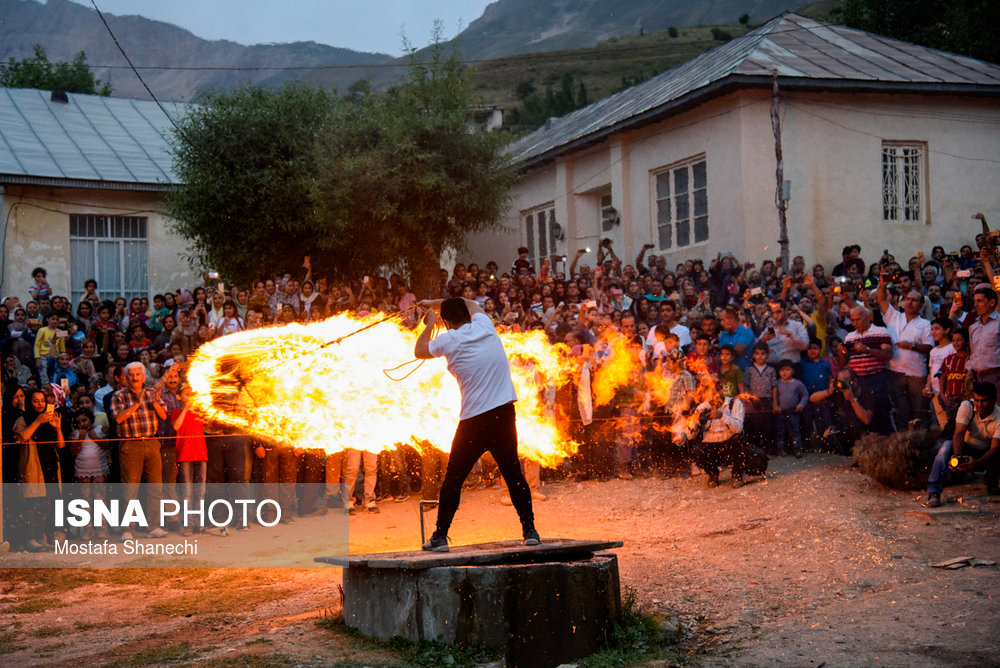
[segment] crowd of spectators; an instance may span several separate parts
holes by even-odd
[[[690,473],[692,460],[708,473],[709,485],[718,484],[719,465],[731,465],[733,485],[740,486],[755,444],[763,445],[771,457],[817,449],[846,454],[863,434],[932,427],[949,435],[978,420],[1000,380],[1000,337],[993,284],[994,235],[950,253],[940,246],[904,260],[886,250],[866,263],[858,245],[847,246],[833,268],[795,256],[786,268],[779,259],[756,266],[727,253],[670,266],[646,244],[632,263],[621,261],[610,240],[602,240],[593,259],[585,248],[570,258],[544,258],[536,268],[523,247],[510,267],[461,263],[441,272],[438,297],[462,297],[477,301],[501,331],[542,330],[553,344],[565,344],[579,371],[572,382],[553,393],[563,429],[582,447],[555,475],[631,477]],[[101,295],[92,280],[76,305],[49,286],[44,268],[35,269],[24,303],[15,295],[0,304],[4,435],[3,482],[156,482],[169,495],[190,494],[205,482],[312,482],[353,487],[363,472],[361,503],[356,509],[352,493],[339,500],[351,509],[377,512],[380,498],[406,499],[417,485],[425,499],[434,499],[437,458],[401,448],[380,455],[352,449],[333,455],[260,441],[197,421],[185,408],[183,371],[187,357],[206,341],[245,329],[321,320],[336,314],[407,313],[407,326],[417,327],[416,297],[400,274],[347,281],[315,279],[308,256],[300,272],[261,279],[246,287],[227,286],[209,272],[201,285],[147,298]],[[148,401],[152,432],[160,457],[134,457],[122,432],[140,401]],[[632,359],[632,377],[604,398],[598,390],[603,365],[624,354]],[[995,493],[1000,462],[991,438],[964,470],[986,469],[988,490]],[[322,499],[307,495],[282,501],[302,515],[325,512]],[[18,534],[19,547],[44,550],[51,535]],[[24,517],[45,512],[32,506]]]

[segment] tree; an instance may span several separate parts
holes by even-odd
[[[410,82],[382,94],[366,93],[360,88],[349,97],[339,97],[293,84],[275,92],[252,88],[214,96],[183,119],[175,138],[175,168],[182,185],[167,200],[177,231],[191,241],[190,263],[199,269],[216,269],[226,278],[245,285],[255,278],[296,269],[303,255],[309,255],[319,274],[354,277],[392,267],[409,273],[423,296],[433,293],[438,279],[438,261],[443,249],[463,247],[467,234],[493,225],[506,208],[507,193],[517,174],[501,152],[509,139],[505,134],[470,131],[470,78],[454,56],[443,60],[439,42],[432,50],[429,66],[412,61]]]
[[[71,93],[90,94],[110,96],[112,87],[107,83],[103,83],[96,79],[87,64],[84,52],[79,52],[71,62],[50,62],[43,47],[35,43],[33,57],[20,60],[10,58],[7,63],[0,68],[0,86],[14,88],[33,88],[47,90],[63,90]]]
[[[738,19],[739,24],[745,26],[749,24],[750,17],[748,13],[743,13]]]
[[[175,222],[175,230],[191,242],[189,261],[194,268],[218,270],[226,279],[246,285],[255,278],[295,269],[302,255],[315,256],[314,264],[323,263],[316,246],[323,225],[316,215],[311,194],[312,180],[317,172],[316,138],[334,109],[335,98],[329,94],[293,83],[275,92],[252,87],[208,97],[205,104],[192,108],[188,116],[181,120],[174,139],[174,167],[183,185],[168,196],[168,207]]]
[[[1000,3],[989,0],[846,0],[843,11],[843,20],[846,25],[882,35],[993,62],[1000,62],[1000,42],[997,38],[996,26],[1000,24]]]
[[[317,243],[337,257],[337,267],[353,275],[372,272],[389,265],[409,273],[419,296],[430,296],[438,291],[439,257],[446,248],[462,248],[467,234],[493,226],[507,207],[508,192],[517,174],[501,150],[510,139],[504,133],[469,130],[471,73],[458,62],[456,53],[445,59],[439,39],[430,49],[430,64],[421,64],[411,55],[410,82],[383,95],[367,97],[356,104],[339,104],[319,142],[319,159],[313,193],[325,231]]]

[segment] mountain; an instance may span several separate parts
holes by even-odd
[[[760,23],[802,3],[788,0],[713,0],[709,2],[693,2],[689,0],[519,0],[497,0],[486,8],[482,16],[471,23],[459,36],[463,57],[473,59],[495,58],[514,54],[591,46],[616,36],[666,30],[670,27],[705,25],[734,24],[743,13],[748,14],[751,22]]]
[[[565,54],[567,50],[591,47],[609,40],[638,36],[675,27],[718,25],[733,26],[742,14],[748,14],[752,23],[762,22],[799,3],[794,0],[714,0],[705,3],[688,0],[496,0],[457,37],[462,58],[469,60],[493,59],[545,51],[549,64],[516,58],[481,66],[506,72],[498,80],[504,88],[499,92],[490,83],[482,87],[491,100],[508,102],[514,90],[506,84],[532,79],[544,86],[570,70],[575,78],[594,68],[609,70],[593,92],[605,94],[624,78],[643,78],[667,68],[712,46],[712,38],[687,46],[683,38],[672,44],[635,43],[635,54],[622,54],[623,43],[612,49],[610,62],[596,63],[580,55]],[[407,59],[376,53],[364,53],[311,42],[246,46],[224,40],[205,40],[177,26],[136,16],[104,14],[109,26],[158,99],[169,101],[192,101],[205,91],[248,85],[276,86],[292,79],[343,91],[362,78],[369,78],[374,89],[382,89],[406,74]],[[0,62],[32,56],[33,44],[42,44],[51,62],[69,60],[82,50],[97,77],[111,84],[114,96],[146,99],[150,96],[127,64],[94,9],[68,0],[0,0]],[[418,59],[425,56],[427,49],[417,52]],[[166,66],[173,69],[142,69]]]
[[[391,62],[394,58],[384,54],[359,52],[310,42],[246,46],[224,40],[204,40],[177,26],[136,16],[118,16],[104,13],[110,27],[135,66],[167,66],[175,68],[199,68],[209,66],[216,69],[139,70],[144,79],[160,100],[189,101],[204,91],[250,84],[272,86],[293,79],[343,90],[368,73],[367,66]],[[127,64],[94,9],[66,0],[50,0],[45,4],[32,0],[0,0],[0,62],[32,56],[33,44],[42,44],[50,61],[70,60],[82,50],[99,80],[110,82],[115,96],[149,99],[149,95]],[[351,69],[241,70],[234,68],[301,68],[351,65]]]

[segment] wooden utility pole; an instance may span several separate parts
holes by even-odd
[[[781,139],[780,114],[780,96],[777,70],[773,73],[773,96],[771,115],[771,121],[775,144],[776,168],[776,179],[775,204],[778,210],[780,255],[782,262],[782,268],[785,272],[789,271],[789,245],[786,216],[787,203],[784,196],[783,157]]]

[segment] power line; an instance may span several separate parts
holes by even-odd
[[[420,66],[431,66],[433,61],[394,62],[299,66],[202,66],[134,65],[126,55],[127,65],[105,65],[89,64],[92,69],[128,69],[138,74],[138,70],[149,71],[231,71],[235,72],[276,71],[310,71],[407,68],[414,64]],[[648,52],[662,52],[665,47],[661,44],[605,47],[598,46],[581,49],[535,52],[485,59],[458,59],[458,63],[464,65],[498,64],[528,60],[556,60],[566,58],[575,58],[580,56],[626,54],[640,54]],[[767,33],[764,37],[821,29],[830,29],[828,25],[814,27],[802,26]],[[712,39],[677,43],[683,47],[716,44],[720,46],[730,42]],[[123,55],[124,51],[105,20],[105,25]],[[9,63],[0,63],[0,67],[8,67]],[[664,56],[673,54],[663,52]]]
[[[141,76],[108,24],[103,14],[97,6],[95,0],[90,1],[112,39],[126,61],[147,92],[160,109],[177,131],[178,135],[184,138],[184,133],[157,98]]]

